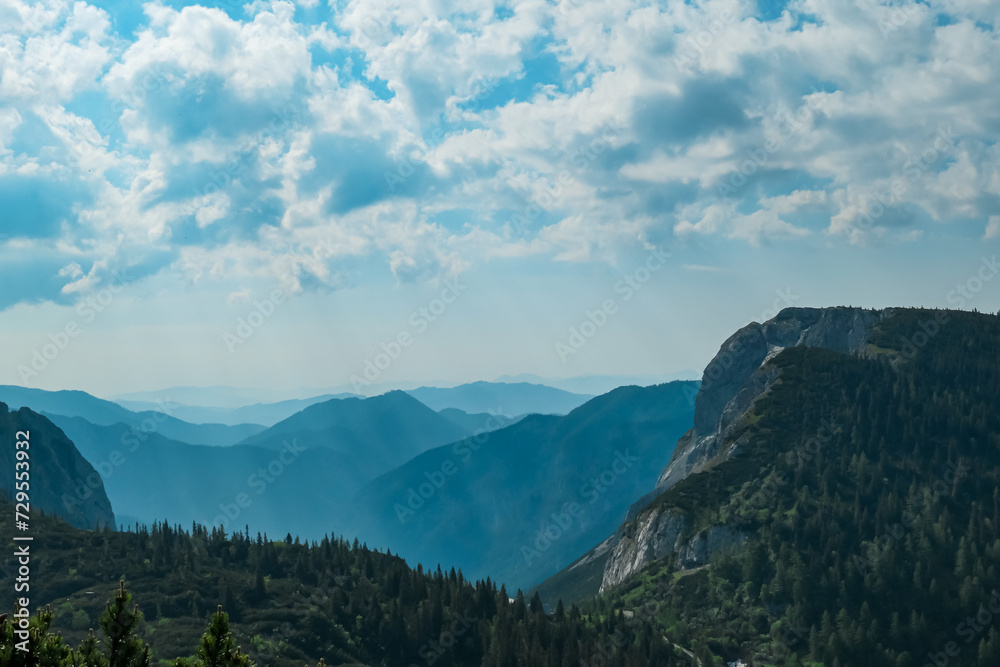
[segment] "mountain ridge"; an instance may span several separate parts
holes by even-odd
[[[0,436],[5,444],[0,450],[0,468],[10,472],[0,480],[0,490],[13,500],[15,489],[15,441],[28,441],[28,492],[31,508],[59,516],[75,527],[87,530],[108,526],[115,528],[115,517],[101,477],[62,430],[43,415],[24,407],[14,411],[5,402],[0,402]],[[15,437],[22,432],[27,432],[28,437]]]
[[[512,586],[525,586],[570,562],[569,554],[597,535],[616,526],[632,501],[652,484],[669,456],[669,447],[690,425],[695,383],[676,382],[654,387],[622,387],[591,400],[566,415],[528,415],[515,424],[428,451],[371,481],[354,498],[360,513],[356,533],[370,544],[383,545],[423,563],[453,562],[475,577],[486,573]],[[553,522],[565,525],[556,547],[536,548],[536,535],[552,529]]]

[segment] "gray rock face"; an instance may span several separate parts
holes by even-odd
[[[606,564],[601,590],[619,583],[635,572],[670,553],[677,553],[679,567],[687,569],[706,564],[716,555],[742,546],[748,537],[726,526],[713,526],[681,543],[685,528],[685,517],[662,509],[645,509],[655,498],[685,477],[731,456],[741,444],[730,436],[740,420],[778,379],[778,370],[765,362],[787,347],[802,346],[823,348],[847,354],[862,353],[875,326],[892,313],[891,308],[879,311],[854,308],[787,308],[765,323],[752,323],[739,330],[723,343],[718,353],[706,368],[695,402],[694,427],[679,440],[670,462],[661,474],[655,488],[632,506],[623,525],[615,535],[616,544]]]
[[[892,313],[889,309],[878,311],[853,308],[787,308],[764,324],[752,323],[739,330],[722,345],[719,352],[706,368],[695,403],[694,428],[680,440],[671,461],[661,474],[654,491],[639,502],[646,503],[719,455],[725,458],[728,453],[723,447],[730,429],[777,380],[777,370],[762,365],[786,347],[802,346],[823,348],[847,354],[862,351],[876,324]],[[633,507],[633,514],[637,514],[639,508]]]
[[[650,563],[680,548],[680,539],[686,525],[684,516],[678,513],[653,509],[645,513],[635,521],[624,524],[614,536],[615,544],[611,555],[606,563],[600,592],[621,582]]]
[[[5,403],[0,403],[0,496],[9,500],[15,496],[15,444],[17,431],[28,431],[30,486],[28,490],[32,511],[43,510],[48,514],[55,514],[77,528],[92,530],[99,526],[116,527],[115,518],[100,476],[62,431],[46,418],[26,408],[11,412]]]
[[[747,536],[726,526],[713,526],[684,541],[688,521],[683,514],[669,510],[653,509],[642,514],[637,521],[625,524],[615,536],[616,542],[605,567],[600,592],[618,584],[653,562],[674,553],[678,555],[678,564],[681,569],[692,569],[709,563],[713,558],[741,547],[747,541]]]

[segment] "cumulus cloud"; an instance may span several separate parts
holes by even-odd
[[[886,1],[793,0],[766,17],[752,3],[724,0],[677,3],[606,0],[423,2],[357,0],[329,3],[259,0],[237,10],[146,2],[142,21],[128,33],[116,33],[114,12],[84,2],[0,0],[0,196],[13,217],[5,234],[47,243],[46,280],[24,298],[57,299],[108,280],[111,267],[127,265],[196,282],[271,278],[293,291],[351,286],[369,271],[383,271],[401,282],[441,280],[488,260],[524,259],[614,263],[623,252],[672,236],[753,245],[815,242],[836,246],[924,241],[924,230],[935,225],[973,226],[988,239],[1000,237],[999,68],[996,3],[985,0],[941,0],[903,5]]]

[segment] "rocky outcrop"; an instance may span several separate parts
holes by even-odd
[[[786,347],[800,346],[824,348],[847,354],[862,352],[876,324],[892,312],[888,309],[879,311],[854,308],[788,308],[763,324],[751,323],[729,338],[706,368],[695,402],[694,428],[680,440],[670,462],[661,474],[655,489],[631,509],[634,517],[641,507],[691,473],[696,472],[712,460],[725,459],[731,452],[727,437],[737,423],[778,378],[777,370],[764,364]]]
[[[739,550],[749,537],[744,533],[723,525],[710,527],[692,538],[678,551],[678,566],[682,569],[690,569],[707,564],[716,557]]]
[[[740,448],[740,440],[734,437],[734,431],[744,417],[779,378],[779,370],[766,363],[785,348],[799,346],[824,348],[846,354],[865,354],[868,340],[877,324],[892,313],[891,309],[879,310],[842,307],[838,308],[787,308],[766,323],[750,323],[728,338],[705,370],[695,402],[694,427],[679,440],[670,462],[662,472],[654,489],[630,507],[624,524],[615,535],[616,542],[612,553],[606,563],[601,590],[619,583],[638,570],[670,553],[677,553],[679,567],[686,569],[706,564],[717,554],[740,547],[748,537],[725,526],[714,526],[685,539],[685,518],[673,511],[648,507],[652,501],[682,479],[732,456]]]
[[[664,557],[668,554],[677,550],[681,545],[680,539],[685,529],[686,521],[682,513],[655,509],[645,513],[636,521],[624,523],[614,537],[614,547],[611,555],[606,563],[601,586],[601,593],[607,587],[615,585],[652,562]]]
[[[748,540],[745,534],[725,526],[713,526],[692,536],[687,535],[690,531],[688,518],[678,511],[663,509],[652,509],[642,514],[636,521],[624,524],[615,536],[616,541],[611,555],[606,563],[601,586],[601,592],[620,583],[649,564],[673,553],[677,554],[677,564],[682,570],[695,568],[709,563],[713,559],[740,547]]]
[[[116,527],[115,518],[100,475],[59,428],[46,418],[25,407],[12,412],[5,403],[0,403],[0,497],[10,500],[15,496],[15,444],[20,438],[16,437],[18,431],[28,431],[30,485],[28,489],[32,511],[42,510],[46,513],[58,516],[77,528],[93,530],[98,527]]]

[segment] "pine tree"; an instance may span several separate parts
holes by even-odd
[[[72,659],[72,663],[73,667],[105,667],[108,663],[107,658],[100,653],[98,639],[91,630],[80,646],[74,653]]]
[[[188,661],[180,660],[175,663],[178,667],[256,667],[247,655],[242,654],[232,635],[229,623],[229,615],[225,613],[220,605],[212,618],[208,628],[202,637],[200,647],[194,661]]]
[[[132,605],[132,596],[125,588],[125,582],[121,579],[119,590],[115,597],[107,606],[99,621],[106,638],[106,653],[108,667],[149,667],[151,663],[149,648],[139,637],[135,636],[135,632],[142,618],[137,605]]]

